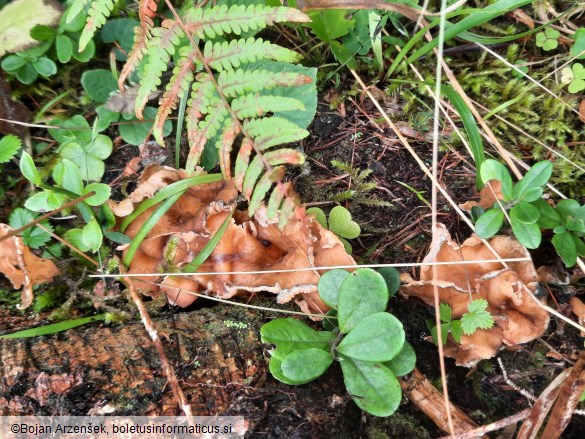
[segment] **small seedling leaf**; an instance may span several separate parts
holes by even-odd
[[[312,215],[314,216],[316,221],[323,227],[327,229],[327,221],[326,216],[324,212],[321,208],[316,207],[312,207],[308,209],[307,210],[307,214]]]
[[[440,303],[439,309],[440,319],[442,322],[446,322],[447,323],[451,322],[452,316],[452,309],[450,305],[445,303]]]
[[[524,224],[533,224],[537,222],[540,215],[540,211],[536,207],[529,203],[525,202],[521,202],[512,207],[510,214],[510,218],[512,222],[517,221]]]
[[[540,228],[537,223],[528,224],[521,221],[517,216],[517,210],[511,209],[510,216],[512,230],[515,236],[521,244],[530,249],[538,248],[542,238]]]
[[[552,175],[553,167],[552,162],[545,160],[535,164],[516,185],[515,190],[516,199],[521,200],[527,191],[532,188],[544,187]]]
[[[11,160],[16,154],[22,145],[22,141],[18,137],[14,135],[5,135],[0,141],[0,163],[5,163]]]
[[[287,318],[274,320],[262,326],[261,331],[261,338],[263,343],[273,343],[280,347],[282,343],[296,346],[296,349],[317,348],[321,347],[326,348],[335,337],[332,332],[324,331],[316,331],[295,318]]]
[[[510,201],[513,196],[513,183],[508,169],[502,164],[492,159],[487,159],[481,166],[480,171],[481,177],[484,184],[491,180],[499,180],[502,184],[502,193],[505,201]]]
[[[46,244],[51,239],[51,235],[47,232],[36,226],[32,226],[20,233],[20,236],[22,236],[24,244],[33,249],[39,248]],[[17,229],[26,225],[33,221],[37,216],[30,210],[22,208],[15,208],[9,216],[9,223],[12,228]],[[39,223],[49,231],[53,232],[53,227],[49,224],[48,219]]]
[[[561,233],[556,233],[552,239],[552,243],[556,250],[558,255],[560,256],[567,267],[571,267],[575,265],[577,257],[577,248],[574,240],[571,234],[567,232],[563,232]]]
[[[477,299],[470,302],[468,306],[468,312],[461,317],[461,325],[463,333],[467,335],[471,335],[478,329],[490,329],[495,324],[492,315],[487,311],[488,303],[486,299]]]
[[[27,152],[23,151],[20,161],[20,170],[24,177],[32,183],[38,186],[43,183],[32,158]]]

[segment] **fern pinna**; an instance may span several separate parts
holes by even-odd
[[[234,181],[249,203],[249,214],[253,214],[273,187],[268,203],[268,214],[284,224],[294,209],[296,196],[290,184],[281,182],[286,164],[303,164],[304,156],[292,148],[275,148],[283,144],[297,141],[309,135],[306,129],[316,110],[315,70],[293,64],[301,59],[298,53],[255,36],[256,32],[279,22],[306,22],[310,19],[297,9],[253,4],[229,6],[220,1],[216,6],[202,7],[186,6],[179,12],[172,11],[175,18],[162,20],[159,26],[154,25],[157,0],[140,0],[139,7],[141,25],[135,29],[135,43],[120,77],[120,85],[135,69],[139,76],[139,87],[135,104],[135,113],[140,119],[144,108],[152,93],[161,87],[162,77],[173,61],[174,69],[161,98],[153,129],[154,138],[164,146],[163,123],[177,107],[180,100],[188,97],[185,121],[190,149],[185,168],[191,174],[199,163],[209,170],[219,162],[223,176]]]

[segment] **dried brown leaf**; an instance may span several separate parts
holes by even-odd
[[[32,287],[35,285],[51,281],[53,277],[59,274],[59,270],[51,260],[40,258],[33,254],[23,243],[21,237],[15,236],[8,239],[0,241],[0,272],[4,274],[10,281],[16,290],[22,287],[20,308],[26,308],[31,304],[34,297]],[[9,225],[4,224],[0,224],[0,238],[6,235],[13,230]]]

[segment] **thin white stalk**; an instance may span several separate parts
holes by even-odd
[[[201,276],[233,275],[252,274],[285,273],[293,272],[344,269],[369,268],[380,268],[384,267],[405,268],[431,266],[456,265],[465,264],[488,263],[517,262],[530,261],[530,258],[509,258],[507,259],[471,260],[457,261],[435,262],[409,263],[375,264],[346,265],[324,266],[277,270],[239,271],[226,271],[186,273],[177,272],[165,273],[143,273],[121,274],[108,274],[90,275],[89,277],[107,278],[140,277],[184,276],[190,276],[194,275]]]

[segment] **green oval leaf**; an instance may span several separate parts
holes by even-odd
[[[38,74],[44,77],[48,77],[53,75],[57,73],[57,67],[54,61],[46,57],[42,57],[33,62],[33,65]]]
[[[395,376],[400,377],[406,375],[411,372],[414,368],[416,363],[416,354],[411,344],[406,340],[401,351],[390,361],[383,364],[391,370]]]
[[[282,371],[285,377],[296,384],[304,384],[314,380],[323,374],[333,362],[333,357],[330,352],[320,349],[310,348],[312,349],[297,350],[287,355],[281,365]]]
[[[499,180],[502,184],[502,192],[505,201],[511,201],[513,197],[513,183],[508,169],[502,164],[492,159],[488,159],[481,165],[480,174],[484,184],[491,180]]]
[[[318,289],[320,297],[329,307],[337,309],[337,305],[339,293],[339,289],[342,283],[349,275],[348,271],[341,269],[335,269],[327,272],[321,276],[318,285]]]
[[[345,337],[337,347],[337,351],[344,355],[363,361],[380,362],[384,362],[389,361],[397,355],[402,349],[405,339],[405,335],[402,324],[396,317],[389,313],[385,312],[380,312],[363,318]]]
[[[521,244],[530,249],[538,248],[540,244],[542,236],[539,226],[536,224],[526,224],[519,221],[513,216],[511,211],[511,222],[512,230],[515,236]]]
[[[55,46],[58,58],[60,62],[64,64],[69,62],[73,53],[73,44],[72,39],[65,35],[59,35],[56,39]]]
[[[552,243],[556,250],[558,255],[560,256],[567,267],[571,267],[576,264],[577,254],[577,248],[574,240],[570,233],[566,232],[556,233],[552,239]]]
[[[322,348],[326,349],[335,336],[330,331],[316,331],[298,320],[293,318],[287,318],[285,319],[277,319],[263,325],[261,329],[261,338],[262,342],[276,344],[279,348],[283,345],[290,346],[294,346],[296,351],[297,349],[318,348]]]
[[[476,227],[476,233],[479,237],[484,238],[489,238],[496,234],[500,229],[503,223],[504,219],[504,214],[502,210],[498,207],[499,208],[494,208],[487,211],[479,218],[475,225]]]
[[[386,309],[389,296],[385,280],[380,274],[369,268],[360,268],[350,274],[342,283],[340,287],[338,302],[338,319],[340,331],[346,333],[356,326],[362,319],[372,314],[385,311]]]
[[[554,209],[545,199],[539,199],[532,203],[532,204],[538,208],[540,213],[537,224],[542,228],[548,229],[552,229],[559,225],[561,221],[560,215]]]
[[[82,86],[88,95],[95,101],[99,103],[105,103],[107,100],[111,92],[118,89],[118,84],[111,71],[104,69],[97,69],[84,72],[81,77],[81,82]]]
[[[58,185],[67,190],[79,195],[83,194],[83,181],[78,167],[72,162],[66,159],[61,159],[55,167],[52,175],[54,180]]]
[[[512,222],[518,221],[524,224],[533,224],[537,222],[540,215],[540,211],[534,206],[529,203],[525,202],[521,202],[512,207],[510,214],[510,218]]]
[[[402,393],[400,385],[397,379],[391,370],[387,367],[378,363],[365,362],[342,356],[340,362],[343,373],[345,386],[348,392],[358,407],[371,414],[377,416],[389,416],[395,412],[399,405],[402,397]]]
[[[270,358],[269,365],[269,369],[273,377],[279,381],[283,382],[283,383],[291,385],[295,385],[296,383],[285,376],[282,370],[282,360],[274,356]]]
[[[515,189],[516,197],[517,199],[521,199],[530,188],[544,187],[552,175],[553,167],[552,162],[544,160],[535,164],[516,185]]]
[[[86,248],[95,252],[99,250],[100,246],[101,246],[103,237],[101,228],[96,219],[92,219],[83,227],[82,232],[81,238]]]
[[[24,177],[32,183],[36,185],[41,185],[42,181],[39,173],[38,172],[33,160],[30,154],[25,151],[23,151],[20,161],[20,170]]]

